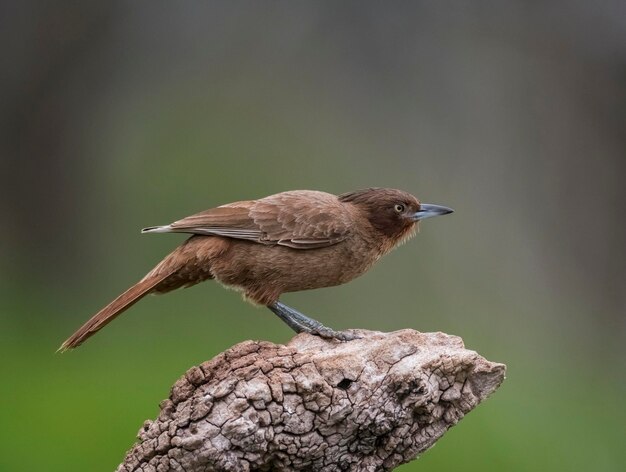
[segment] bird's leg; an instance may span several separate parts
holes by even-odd
[[[325,338],[337,339],[343,341],[348,341],[360,338],[353,334],[335,331],[325,326],[319,322],[278,301],[268,305],[268,308],[297,333],[305,332]]]

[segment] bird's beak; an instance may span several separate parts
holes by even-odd
[[[412,215],[411,218],[413,221],[417,221],[428,218],[448,214],[453,212],[454,210],[445,206],[430,204],[421,203],[420,208],[417,212]]]

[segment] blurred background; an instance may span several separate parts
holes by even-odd
[[[268,311],[243,303],[237,294],[210,283],[141,302],[74,353],[54,354],[60,343],[98,309],[128,287],[185,238],[180,235],[139,235],[142,227],[160,224],[233,200],[250,199],[290,189],[316,189],[337,193],[375,185],[402,188],[426,201],[455,207],[455,215],[422,223],[421,233],[361,278],[345,286],[285,296],[284,301],[338,329],[356,327],[387,331],[408,328],[462,335],[468,347],[508,366],[508,378],[499,390],[418,460],[398,470],[574,470],[617,471],[624,466],[626,298],[626,3],[618,1],[403,2],[130,2],[1,1],[0,44],[4,64],[0,76],[0,245],[0,471],[111,471],[120,463],[145,418],[154,418],[172,383],[189,368],[248,338],[287,342],[293,334]]]

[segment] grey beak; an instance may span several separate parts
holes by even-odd
[[[418,221],[424,219],[437,216],[445,215],[453,212],[454,210],[450,208],[440,205],[420,203],[420,210],[415,213],[412,217],[413,221]]]

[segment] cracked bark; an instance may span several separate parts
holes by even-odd
[[[358,330],[363,339],[343,343],[305,334],[296,335],[286,346],[266,342],[246,341],[191,369],[173,385],[169,399],[162,401],[160,416],[154,421],[146,421],[138,436],[139,441],[128,453],[117,472],[154,472],[177,471],[193,472],[284,471],[387,471],[413,459],[430,447],[453,425],[500,386],[505,374],[505,365],[491,362],[465,348],[460,338],[441,333],[421,333],[411,330],[384,333]]]

